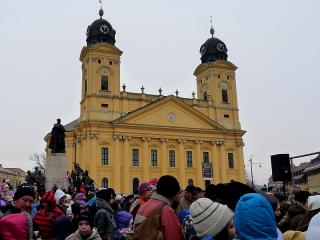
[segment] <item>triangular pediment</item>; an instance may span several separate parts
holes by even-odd
[[[162,98],[155,102],[149,104],[130,113],[125,116],[118,119],[113,122],[116,123],[120,123],[137,125],[150,126],[166,127],[196,129],[205,129],[226,130],[223,126],[212,120],[200,112],[173,96],[168,96]]]

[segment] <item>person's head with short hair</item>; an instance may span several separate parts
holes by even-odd
[[[235,234],[233,218],[233,212],[225,205],[215,202],[207,198],[200,198],[192,203],[190,207],[190,213],[193,223],[194,228],[197,232],[197,236],[202,238],[205,237],[212,237],[216,240],[230,240],[234,238]]]
[[[32,186],[31,186],[27,184],[22,184],[18,186],[13,198],[13,202],[14,202],[16,208],[22,211],[31,212],[33,201],[34,203],[35,197],[35,192]]]
[[[161,176],[157,184],[157,193],[167,198],[172,201],[173,200],[175,196],[179,194],[181,189],[179,183],[176,178],[170,175],[163,175],[165,176]]]
[[[197,192],[196,187],[192,185],[188,185],[185,190],[184,193],[184,198],[190,202],[194,202],[192,201],[196,200]]]
[[[273,186],[269,186],[267,191],[269,192],[267,193],[275,193],[275,187]]]
[[[294,194],[296,195],[294,197],[295,201],[296,201],[300,203],[300,204],[305,205],[307,204],[308,197],[312,195],[307,191],[300,191]]]
[[[81,236],[89,236],[87,235],[91,234],[93,226],[93,222],[91,218],[86,214],[82,214],[77,217],[78,229]]]
[[[150,199],[153,193],[153,185],[151,185],[151,184],[147,182],[144,182],[139,185],[138,190],[139,195],[147,200]]]
[[[110,204],[113,204],[114,202],[114,197],[115,197],[110,189],[109,188],[107,189],[101,189],[97,192],[96,197],[104,200]]]

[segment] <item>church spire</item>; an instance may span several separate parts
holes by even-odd
[[[212,35],[212,39],[215,31],[213,27],[212,20],[212,16],[210,16],[210,27],[211,25],[210,30],[210,34]]]
[[[102,0],[99,0],[99,2],[101,6],[100,5],[99,15],[101,19],[104,13],[102,6]]]

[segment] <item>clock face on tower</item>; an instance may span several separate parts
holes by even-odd
[[[173,122],[176,118],[175,114],[171,112],[167,114],[169,115],[167,117],[168,121]]]
[[[204,55],[207,49],[208,48],[204,45],[202,45],[200,49],[201,56],[202,55]]]
[[[104,34],[107,34],[108,33],[110,29],[109,28],[106,24],[104,24],[100,26],[100,32]]]
[[[225,45],[224,44],[220,42],[220,43],[217,44],[217,50],[221,52],[226,52],[226,50],[227,50]]]

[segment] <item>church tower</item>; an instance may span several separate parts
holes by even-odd
[[[227,60],[228,58],[227,52],[228,50],[224,42],[219,39],[214,37],[214,30],[211,26],[210,32],[212,36],[200,47],[201,63],[194,72],[197,82],[197,98],[211,103],[208,105],[214,106],[214,119],[220,124],[230,129],[241,129],[239,121],[235,74],[236,66]]]
[[[122,51],[115,46],[115,36],[116,32],[108,21],[102,18],[104,13],[101,7],[99,11],[100,18],[94,21],[87,29],[87,39],[86,37],[87,46],[83,47],[80,56],[80,60],[82,63],[82,89],[80,107],[80,121],[87,121],[91,120],[104,121],[109,121],[119,117],[119,110],[115,101],[120,95],[120,58]]]

